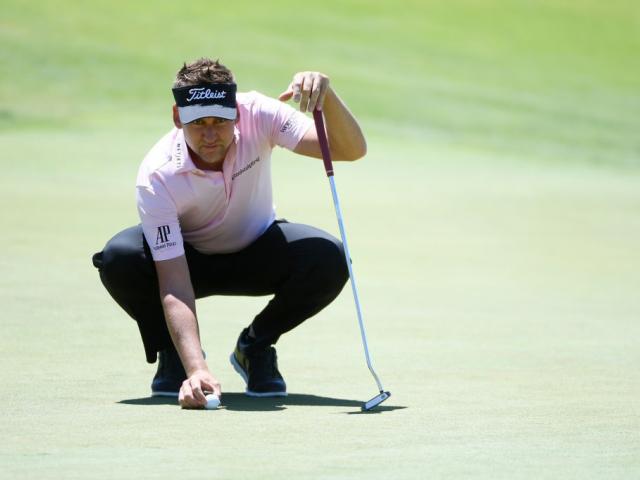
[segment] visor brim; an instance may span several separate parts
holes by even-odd
[[[237,109],[216,104],[211,105],[193,105],[182,107],[178,107],[178,111],[180,120],[184,125],[200,118],[209,117],[216,117],[231,120],[235,120],[237,116]]]

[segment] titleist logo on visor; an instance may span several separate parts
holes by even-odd
[[[187,102],[191,102],[195,100],[210,99],[225,99],[227,92],[218,90],[214,91],[208,88],[200,87],[201,88],[194,88],[189,90],[188,92],[190,95],[186,100]]]
[[[184,107],[194,105],[220,105],[233,108],[236,107],[236,84],[212,83],[210,84],[200,84],[174,88],[172,90],[177,107]]]
[[[202,84],[190,85],[172,89],[175,101],[182,124],[189,123],[197,119],[207,117],[217,117],[231,120],[235,120],[237,116],[236,93],[236,84],[214,83],[204,83]]]

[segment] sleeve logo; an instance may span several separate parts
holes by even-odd
[[[280,132],[282,133],[286,133],[292,130],[293,130],[297,123],[294,117],[287,120],[287,122],[281,127]]]
[[[160,243],[164,243],[168,242],[168,236],[169,236],[171,232],[170,231],[169,225],[164,225],[157,228],[156,245],[159,245]]]
[[[170,242],[169,237],[171,233],[169,225],[158,226],[157,229],[156,240],[155,245],[153,248],[155,251],[169,247],[175,246],[177,242]]]

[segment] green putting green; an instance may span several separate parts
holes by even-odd
[[[317,5],[286,2],[189,3],[44,1],[35,3],[7,1],[0,20],[0,107],[2,252],[0,256],[1,356],[0,478],[74,479],[139,478],[383,479],[460,478],[636,478],[640,473],[640,349],[640,252],[640,89],[638,7],[633,1],[488,1],[327,2]],[[364,361],[351,292],[347,287],[335,303],[278,342],[279,362],[291,395],[283,399],[249,399],[227,359],[238,333],[268,299],[215,297],[197,303],[203,340],[212,371],[223,384],[222,408],[216,411],[182,411],[174,401],[148,398],[154,366],[146,364],[135,324],[107,296],[89,259],[115,231],[137,222],[133,186],[138,164],[150,146],[171,126],[169,87],[178,64],[202,55],[218,57],[235,71],[240,89],[279,95],[296,70],[323,70],[363,124],[370,150],[363,161],[336,165],[336,176],[374,364],[391,397],[372,413],[360,414],[360,404],[378,393]],[[338,233],[329,187],[320,161],[274,152],[274,189],[278,215]]]

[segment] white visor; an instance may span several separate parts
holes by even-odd
[[[217,104],[213,104],[209,105],[193,105],[181,107],[178,107],[178,111],[180,120],[184,125],[200,118],[209,117],[217,117],[231,120],[235,120],[237,116],[237,109]]]

